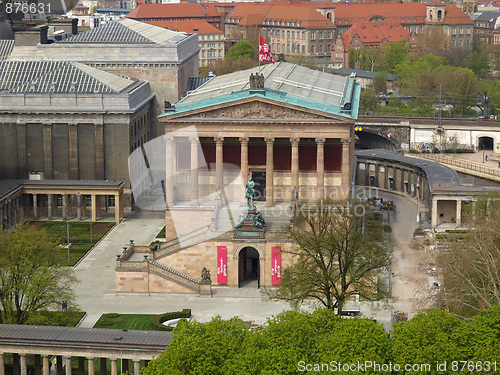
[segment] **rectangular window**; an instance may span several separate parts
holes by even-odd
[[[328,32],[327,37],[329,38],[327,39],[332,39],[332,32]]]
[[[460,27],[459,32],[460,35],[463,35],[463,27]]]
[[[277,43],[277,47],[276,51],[279,52],[280,52],[280,45],[281,44]]]
[[[304,30],[302,33],[302,40],[306,40],[305,39],[306,32]]]
[[[305,54],[305,45],[302,45],[302,53]]]
[[[323,51],[323,45],[319,45],[319,53],[322,53]]]
[[[290,50],[290,44],[287,44],[287,51],[289,54]]]
[[[311,54],[314,54],[315,52],[315,46],[313,45],[311,45]]]
[[[324,37],[324,33],[323,32],[319,32],[319,39],[323,39]]]
[[[452,35],[456,35],[456,29],[454,26],[452,29]]]
[[[311,36],[311,40],[314,40],[315,38],[315,32],[311,32],[310,34]]]
[[[295,39],[295,31],[292,31],[292,39]]]
[[[291,38],[290,37],[290,32],[288,29],[287,34],[287,39]]]
[[[470,26],[468,26],[467,29],[467,35],[470,35]]]
[[[282,38],[285,38],[285,32],[286,31],[282,30]]]

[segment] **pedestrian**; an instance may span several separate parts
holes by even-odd
[[[488,161],[488,157],[489,156],[485,155],[485,161]]]

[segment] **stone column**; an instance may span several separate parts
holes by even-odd
[[[133,361],[134,363],[134,375],[140,375],[140,360],[135,360]]]
[[[436,198],[433,198],[432,201],[432,215],[431,219],[432,223],[432,228],[434,228],[437,226],[438,220],[438,215],[437,202],[438,202]]]
[[[246,184],[249,178],[248,173],[249,175],[248,164],[248,148],[249,138],[247,137],[240,137],[239,139],[241,146],[241,173],[244,185]]]
[[[189,139],[191,146],[191,186],[191,200],[193,205],[198,205],[198,148],[199,142],[198,138],[191,138]]]
[[[165,180],[166,186],[166,202],[167,206],[173,206],[175,201],[174,192],[174,179],[175,167],[173,158],[174,138],[172,137],[165,137],[166,147],[166,182]]]
[[[115,198],[115,222],[118,224],[123,216],[123,191],[114,194]]]
[[[88,375],[95,375],[94,360],[94,358],[92,357],[88,357]]]
[[[63,221],[65,221],[69,219],[68,210],[68,194],[63,194],[62,197],[62,205],[63,203],[62,210],[62,215]]]
[[[95,158],[96,162],[95,179],[98,180],[104,180],[105,175],[104,170],[104,145],[103,124],[95,124]]]
[[[64,357],[65,365],[65,374],[68,375],[72,375],[71,362],[71,357]]]
[[[28,179],[27,162],[27,151],[26,128],[26,124],[17,124],[17,161],[18,167],[17,169],[18,173],[17,177],[20,179]]]
[[[457,228],[461,226],[461,205],[462,207],[461,201],[462,200],[458,199],[456,201],[456,220]]]
[[[223,173],[224,175],[223,166],[223,144],[224,138],[222,137],[215,137],[216,147],[216,184],[215,188],[218,189],[216,188],[220,187],[222,192],[223,187],[224,189],[223,182]]]
[[[100,200],[100,196],[98,195],[92,194],[91,197],[91,220],[92,222],[96,222],[100,217],[101,209]]]
[[[274,167],[273,152],[274,138],[265,138],[266,146],[266,189],[265,193],[266,199],[266,206],[274,206],[274,198],[273,194],[274,190],[274,179],[273,175]]]
[[[43,136],[42,134],[43,141],[43,166],[44,178],[49,179],[53,179],[53,166],[52,153],[53,149],[52,142],[52,124],[43,124]]]
[[[77,194],[76,196],[77,204],[77,218],[80,222],[82,219],[82,196],[81,194]]]
[[[342,189],[346,189],[347,192],[349,192],[351,187],[351,177],[352,173],[350,165],[350,152],[351,140],[352,139],[348,138],[341,139],[342,147],[342,162],[341,166],[342,184]],[[342,196],[350,197],[350,194],[343,194]],[[369,170],[367,172],[369,175]],[[367,166],[368,169],[368,163]]]
[[[20,356],[21,374],[22,375],[27,375],[27,363],[26,354],[21,354]]]
[[[316,138],[317,148],[317,196],[320,200],[325,197],[326,193],[324,185],[324,148],[325,138]]]
[[[117,375],[117,359],[111,359],[111,375]]]
[[[74,180],[78,180],[79,177],[78,172],[78,166],[79,162],[78,157],[78,124],[70,124],[69,127],[69,179]]]
[[[34,375],[41,375],[41,357],[39,354],[35,354],[34,357]]]
[[[33,194],[32,196],[33,202],[33,218],[35,221],[38,220],[38,209],[37,194]]]
[[[289,138],[292,146],[291,153],[291,189],[296,188],[300,198],[299,174],[299,151],[298,147],[299,147],[300,138]]]
[[[0,375],[5,375],[5,369],[4,354],[2,353],[0,353]]]
[[[50,368],[49,363],[49,357],[47,355],[43,355],[42,359],[43,375],[50,375],[49,368]]]
[[[48,215],[48,219],[49,221],[52,220],[53,214],[53,198],[52,194],[48,194],[47,197]]]

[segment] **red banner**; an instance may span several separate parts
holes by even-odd
[[[272,247],[272,260],[271,258],[272,263],[271,276],[272,285],[279,285],[281,281],[281,251],[280,247]]]
[[[265,61],[275,63],[269,48],[268,44],[267,44],[262,36],[259,36],[259,61]]]
[[[227,284],[227,250],[226,246],[218,246],[217,249],[217,259],[218,263],[217,270],[217,280],[218,284]]]

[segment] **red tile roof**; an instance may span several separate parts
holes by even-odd
[[[397,21],[404,25],[413,24],[421,24],[425,22],[426,12],[426,3],[405,2],[400,4],[398,3],[336,3],[335,12],[335,23],[337,26],[352,25],[357,21],[362,21],[369,20],[376,16],[383,17],[388,21]],[[441,24],[473,24],[469,17],[454,5],[450,4],[445,4],[445,17]]]
[[[347,51],[352,39],[356,34],[360,37],[362,44],[370,46],[374,45],[378,45],[385,39],[390,42],[398,41],[403,38],[408,39],[410,35],[408,31],[402,27],[399,23],[395,22],[379,21],[375,21],[371,22],[357,22],[346,32],[342,35],[345,51]]]
[[[281,5],[284,3],[256,3],[247,2],[240,3],[230,12],[226,18],[226,22],[232,23],[236,23],[244,25],[253,24],[261,24],[270,21],[300,22],[300,27],[333,27],[332,22],[315,10],[315,7],[305,7],[297,4],[287,5]]]
[[[127,14],[127,18],[140,19],[173,18],[183,18],[196,17],[201,18],[220,17],[213,3],[204,4],[196,3],[183,3],[179,4],[175,3],[176,4],[141,4]]]
[[[222,34],[222,31],[207,22],[203,20],[179,20],[175,21],[143,21],[146,23],[168,29],[174,31],[184,32],[188,33],[205,34]]]

